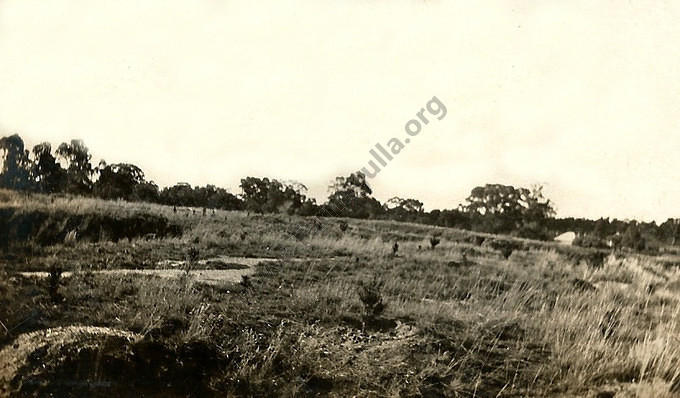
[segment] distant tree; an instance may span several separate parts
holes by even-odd
[[[299,215],[304,216],[314,216],[319,215],[320,210],[314,198],[306,198],[305,200],[297,211]]]
[[[636,222],[631,222],[623,235],[621,243],[623,246],[638,251],[643,251],[646,247],[646,242],[641,233],[639,227]]]
[[[470,218],[468,214],[458,209],[445,209],[443,210],[435,209],[423,216],[424,222],[429,224],[447,227],[452,227],[464,229],[471,229]]]
[[[384,213],[385,210],[378,200],[372,197],[372,191],[366,180],[366,176],[362,172],[351,173],[348,177],[337,177],[329,187],[330,194],[326,203],[324,206],[325,212],[331,215],[358,218],[374,218]]]
[[[467,200],[466,208],[469,212],[478,213],[483,215],[492,214],[510,214],[514,213],[521,214],[525,201],[524,197],[528,194],[527,190],[519,190],[512,186],[508,186],[497,184],[488,184],[474,188]]]
[[[266,212],[268,203],[270,199],[270,195],[271,183],[268,178],[245,177],[247,178],[241,179],[240,187],[242,191],[242,197],[245,205],[245,209],[260,213]]]
[[[289,214],[304,214],[312,212],[316,206],[315,201],[307,197],[308,189],[306,185],[296,181],[286,181],[282,183],[284,188],[283,192],[284,202],[284,207]]]
[[[103,160],[99,167],[99,177],[93,188],[93,193],[97,196],[106,199],[122,199],[131,200],[134,192],[135,186],[145,183],[143,171],[138,167],[134,165],[125,163],[119,163],[107,165]]]
[[[198,190],[201,203],[199,204],[202,206],[215,209],[216,208],[226,210],[237,210],[242,208],[242,202],[234,195],[228,192],[226,189],[217,187],[213,185],[207,185],[204,187],[195,189],[195,193]]]
[[[153,181],[147,181],[134,185],[132,193],[130,199],[134,201],[150,202],[151,203],[159,202],[160,197],[160,193],[159,188]]]
[[[609,234],[608,232],[609,228],[609,219],[605,220],[604,218],[600,218],[595,222],[593,231],[593,235],[598,238],[602,239],[606,238]]]
[[[397,197],[392,197],[385,204],[389,218],[399,221],[414,221],[424,212],[423,203],[415,199],[405,199]]]
[[[241,180],[242,197],[246,209],[260,213],[287,213],[289,214],[298,213],[307,200],[306,195],[307,188],[302,184],[295,182],[287,182],[283,183],[275,179],[248,177]]]
[[[680,238],[680,219],[669,218],[668,220],[659,226],[658,230],[659,238],[665,242],[674,246],[677,245],[678,241]]]
[[[196,206],[193,190],[190,184],[182,182],[174,185],[175,186],[164,188],[160,193],[160,202],[164,204],[176,206]]]
[[[477,228],[486,232],[507,233],[520,230],[525,224],[540,223],[553,216],[555,212],[552,203],[542,195],[542,187],[536,186],[532,190],[497,184],[489,184],[482,187],[474,188],[463,207],[464,211],[471,215]]]
[[[18,190],[27,190],[31,188],[30,172],[31,166],[29,158],[29,153],[24,147],[24,143],[19,135],[15,134],[10,136],[0,138],[0,150],[2,153],[2,169],[0,175],[0,186],[6,188]]]
[[[45,193],[51,193],[60,192],[65,189],[66,181],[66,172],[57,161],[55,157],[52,155],[51,144],[47,142],[43,142],[33,147],[33,161],[31,171],[31,176],[36,185],[38,190]]]
[[[361,172],[355,172],[346,177],[337,176],[332,184],[328,187],[331,194],[338,192],[347,193],[351,192],[356,197],[370,197],[373,192],[366,180],[366,176]]]
[[[524,218],[526,222],[540,222],[548,218],[554,217],[556,213],[553,202],[545,197],[543,193],[544,186],[537,184],[532,186],[530,190],[522,188],[519,189],[523,196],[526,206],[524,213]]]
[[[397,209],[402,210],[408,213],[419,213],[423,211],[423,203],[415,199],[405,199],[397,197],[393,197],[386,202],[387,207],[392,210]]]
[[[93,186],[92,177],[95,171],[91,163],[91,155],[88,149],[81,140],[71,140],[70,143],[63,143],[58,147],[56,152],[58,156],[66,161],[68,165],[67,170],[67,191],[71,193],[80,194],[90,194]]]

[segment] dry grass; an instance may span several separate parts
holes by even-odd
[[[590,396],[609,391],[621,396],[670,396],[670,386],[680,379],[680,327],[680,270],[667,264],[678,259],[669,253],[662,258],[620,254],[609,257],[599,269],[565,255],[556,245],[522,241],[530,250],[515,250],[508,259],[488,245],[480,245],[476,237],[498,238],[449,229],[382,221],[346,220],[348,227],[343,232],[336,218],[321,219],[318,223],[299,217],[223,212],[207,216],[161,206],[71,198],[23,197],[2,192],[3,206],[19,206],[24,210],[54,208],[72,212],[154,212],[186,227],[183,236],[164,239],[90,243],[76,241],[49,247],[36,247],[31,254],[10,253],[5,257],[0,288],[0,321],[13,331],[2,340],[8,342],[20,332],[73,324],[108,326],[132,331],[177,350],[200,342],[220,359],[205,364],[210,370],[209,389],[218,395],[343,396],[556,396]],[[249,284],[203,285],[186,276],[176,279],[95,274],[89,269],[154,268],[162,260],[185,260],[189,248],[197,248],[201,258],[223,255],[283,258],[283,262],[259,265]],[[43,283],[15,276],[14,271],[47,269],[55,264],[76,274],[62,282],[63,303],[54,306]],[[381,296],[387,306],[375,320],[365,315],[359,286],[375,278],[379,283]],[[442,242],[433,250],[429,248],[429,236],[439,236]],[[39,311],[32,321],[20,323],[29,311]],[[391,253],[394,240],[400,244],[397,256]]]

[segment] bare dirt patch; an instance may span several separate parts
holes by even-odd
[[[123,269],[92,271],[92,273],[110,275],[139,275],[156,276],[166,278],[177,278],[188,273],[196,282],[211,285],[221,285],[227,283],[237,283],[241,281],[244,276],[249,276],[255,272],[254,267],[259,264],[267,262],[275,262],[280,260],[269,258],[254,258],[221,256],[211,259],[197,261],[197,266],[202,267],[219,267],[219,269],[214,269],[210,268],[185,270],[187,262],[179,260],[167,260],[159,262],[159,266],[168,267],[173,268],[149,269],[140,270],[130,269]],[[25,277],[44,278],[49,278],[49,272],[22,272],[18,274]],[[73,272],[65,272],[60,275],[66,279],[73,276]]]

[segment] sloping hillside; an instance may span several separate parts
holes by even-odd
[[[177,228],[172,235],[152,230],[112,240],[104,234],[95,239],[83,232],[83,221],[68,224],[59,231],[77,230],[49,241],[39,239],[42,224],[30,228],[20,239],[9,239],[0,257],[0,343],[5,350],[39,351],[40,347],[26,347],[36,334],[22,335],[52,328],[79,326],[105,327],[135,336],[134,342],[120,345],[90,344],[83,338],[84,355],[69,357],[70,350],[46,347],[47,367],[27,360],[4,388],[18,396],[82,392],[85,385],[90,396],[109,396],[117,391],[126,393],[233,396],[595,396],[599,394],[667,396],[678,379],[680,279],[675,257],[655,258],[627,253],[607,253],[456,230],[395,222],[326,218],[322,219],[178,208],[64,197],[26,196],[1,192],[0,210],[13,214],[0,225],[3,231],[21,231],[20,221],[42,213],[51,228],[92,213],[103,219],[122,220],[138,217],[163,221],[155,225]],[[239,282],[203,283],[194,271],[223,269],[225,265],[211,260],[228,256],[268,258],[280,261],[254,262]],[[114,369],[139,369],[144,358],[145,377],[122,391],[124,380]],[[197,390],[160,388],[171,378],[185,377]],[[84,371],[71,381],[68,369],[77,368],[81,366],[100,366],[96,377]],[[112,270],[152,269],[170,277],[138,272],[94,272]],[[47,271],[46,278],[26,276],[19,272]],[[78,338],[67,344],[78,351]]]

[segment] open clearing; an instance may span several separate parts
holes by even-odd
[[[101,219],[151,220],[161,228],[182,231],[180,235],[122,238],[115,242],[94,234],[56,244],[42,244],[14,231],[25,231],[15,225],[7,234],[16,238],[0,255],[0,341],[3,396],[228,396],[441,397],[674,397],[680,389],[680,257],[668,254],[660,258],[627,252],[609,252],[398,222],[263,215],[219,211],[212,215],[174,215],[172,208],[78,199],[52,203],[40,198],[21,207],[21,220],[32,220],[32,208],[48,226],[66,226],[45,236],[66,237],[72,210],[82,224],[92,208],[108,216]],[[442,242],[434,249],[429,247],[429,238],[436,235]],[[119,230],[115,223],[108,226],[112,234]],[[43,231],[44,226],[33,223],[34,231]]]

